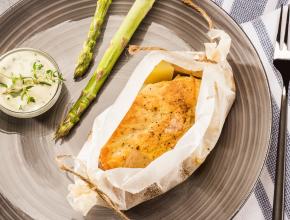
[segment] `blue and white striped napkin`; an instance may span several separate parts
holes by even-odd
[[[235,220],[252,220],[250,219],[258,220],[262,219],[271,220],[272,216],[273,199],[274,191],[274,184],[276,161],[276,154],[278,135],[280,101],[282,89],[282,79],[280,74],[275,68],[272,63],[274,48],[278,26],[280,13],[280,8],[282,4],[284,5],[288,4],[288,0],[213,0],[226,11],[228,12],[233,19],[240,24],[255,46],[260,56],[266,71],[269,80],[273,103],[273,134],[269,154],[261,175],[253,192],[249,199],[239,213],[235,216]],[[290,137],[288,129],[287,140],[288,144],[287,148],[286,175],[286,208],[285,219],[290,219],[290,147],[289,143]],[[290,127],[290,120],[288,120],[288,128]]]

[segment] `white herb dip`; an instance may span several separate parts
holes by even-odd
[[[3,56],[0,61],[0,83],[3,85],[0,85],[0,105],[6,109],[15,112],[19,112],[23,113],[36,111],[42,108],[46,105],[53,99],[57,92],[60,84],[60,80],[50,80],[53,78],[47,78],[47,71],[53,72],[58,78],[58,68],[45,54],[32,50],[16,50]],[[36,62],[40,66],[35,76],[34,66]],[[9,91],[10,91],[16,87],[18,92],[11,95]],[[28,83],[24,83],[21,78],[29,79]],[[22,88],[28,88],[25,95]],[[34,84],[35,79],[41,81]],[[15,76],[17,80],[15,81]],[[40,80],[43,79],[43,82]],[[23,85],[27,86],[23,87]]]

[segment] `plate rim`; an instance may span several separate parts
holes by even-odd
[[[256,55],[262,68],[263,76],[264,74],[266,80],[267,93],[269,97],[269,102],[271,107],[270,110],[270,114],[271,116],[269,122],[271,124],[267,130],[268,133],[267,148],[263,162],[255,179],[256,179],[252,184],[250,191],[246,195],[233,213],[228,219],[233,219],[239,212],[244,206],[252,194],[253,193],[266,162],[267,158],[268,158],[271,144],[271,140],[273,136],[273,101],[271,97],[271,92],[269,80],[266,71],[265,67],[259,54],[254,44],[246,33],[242,28],[239,23],[232,18],[231,15],[213,0],[209,0],[205,2],[210,5],[219,9],[224,15],[226,17],[241,31]],[[24,5],[29,1],[39,1],[37,0],[19,0],[12,4],[5,10],[0,14],[0,24],[6,20],[13,12],[16,9]],[[32,217],[10,202],[2,192],[0,192],[0,197],[4,198],[5,202],[6,202],[12,205],[9,207],[16,211],[17,216],[20,216],[20,212],[26,217],[33,219]],[[19,218],[22,219],[22,217]]]
[[[269,136],[268,140],[268,144],[265,157],[264,157],[262,166],[261,167],[256,178],[256,181],[252,184],[251,189],[247,196],[245,198],[241,203],[237,209],[232,215],[229,219],[233,219],[244,206],[254,191],[254,190],[261,175],[263,169],[264,169],[267,158],[268,158],[271,144],[271,140],[273,136],[273,102],[271,96],[271,92],[269,80],[266,71],[265,67],[259,54],[254,44],[247,34],[236,20],[234,20],[229,13],[222,8],[222,7],[212,0],[208,0],[209,4],[213,4],[214,5],[221,10],[224,14],[226,16],[233,22],[244,35],[252,47],[259,60],[263,70],[263,75],[265,76],[266,80],[267,88],[267,92],[269,95],[269,102],[271,107],[270,110],[271,119],[270,120],[271,125],[268,129]]]

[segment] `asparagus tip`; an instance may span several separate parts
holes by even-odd
[[[62,121],[64,122],[62,123],[61,124],[58,128],[54,135],[54,138],[52,138],[56,141],[66,136],[74,125],[73,123],[68,120],[64,120],[66,121]]]
[[[86,63],[78,64],[75,69],[74,74],[74,78],[75,80],[83,76],[87,71],[89,67],[91,62],[90,63]]]
[[[73,78],[75,79],[73,80],[77,80],[80,76],[79,75],[75,73]]]
[[[57,141],[63,137],[65,136],[63,135],[62,135],[59,129],[55,132],[53,139],[55,141]]]
[[[82,76],[84,71],[81,70],[79,66],[77,66],[74,72],[74,78],[75,80]]]

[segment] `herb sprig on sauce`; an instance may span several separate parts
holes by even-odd
[[[58,83],[64,81],[62,74],[57,71],[54,71],[50,69],[45,70],[43,64],[39,61],[37,61],[33,63],[32,70],[32,75],[31,77],[23,76],[20,74],[17,75],[13,74],[10,76],[5,75],[0,73],[1,76],[12,81],[10,85],[2,82],[0,82],[0,87],[5,88],[5,90],[1,93],[8,96],[7,97],[7,98],[14,97],[12,98],[20,97],[23,102],[24,100],[28,106],[30,103],[34,103],[36,102],[36,98],[30,95],[30,89],[31,89],[37,85],[46,86],[51,86],[55,83]],[[23,109],[23,105],[19,105],[19,110]]]

